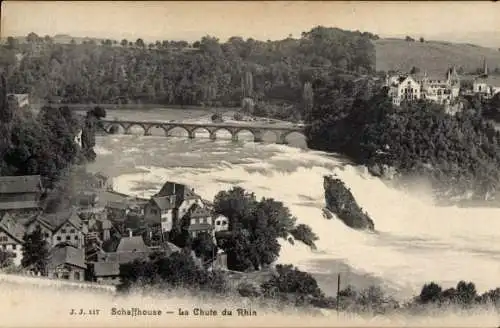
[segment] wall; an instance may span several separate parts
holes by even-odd
[[[22,245],[17,241],[13,239],[7,234],[3,231],[0,231],[0,246],[1,250],[6,251],[12,252],[14,255],[13,261],[15,265],[19,265],[21,264],[22,256]]]
[[[84,234],[80,231],[68,223],[64,224],[57,232],[55,232],[52,238],[52,245],[54,246],[62,242],[66,242],[71,243],[75,245],[79,248],[84,248]]]

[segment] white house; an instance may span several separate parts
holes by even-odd
[[[22,253],[23,239],[25,231],[24,226],[15,221],[9,213],[5,213],[0,221],[0,249],[3,251],[9,252],[13,254],[13,261],[15,265],[20,266],[22,258]]]
[[[421,98],[421,86],[412,76],[408,75],[400,75],[402,76],[393,77],[389,78],[389,97],[391,98],[394,105],[398,106],[404,101],[416,100]]]

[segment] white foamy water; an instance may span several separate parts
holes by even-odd
[[[189,140],[181,138],[116,136],[98,138],[99,155],[94,168],[119,176],[114,179],[115,189],[121,192],[146,196],[153,194],[168,180],[189,184],[204,198],[212,200],[217,192],[237,185],[255,193],[259,197],[271,197],[284,202],[301,223],[308,224],[319,237],[317,252],[301,244],[293,246],[283,240],[279,263],[290,263],[318,275],[337,275],[335,262],[342,261],[351,267],[354,272],[370,274],[380,279],[406,297],[417,293],[424,283],[434,281],[446,287],[454,286],[460,280],[474,281],[479,292],[500,286],[500,245],[497,241],[500,229],[500,209],[462,208],[439,208],[420,198],[389,188],[382,181],[367,174],[361,169],[345,164],[343,160],[320,153],[283,146],[246,143],[235,144],[228,141]],[[374,221],[378,235],[352,230],[336,219],[326,221],[321,210],[324,206],[323,175],[336,173],[351,190],[358,202]],[[130,172],[131,168],[141,169],[141,173],[119,175],[121,170]]]

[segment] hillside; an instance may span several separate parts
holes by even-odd
[[[422,70],[426,69],[430,73],[444,74],[445,70],[452,65],[463,68],[465,72],[472,72],[481,66],[485,58],[490,69],[500,68],[500,50],[468,44],[453,43],[436,41],[414,42],[410,42],[400,39],[381,39],[374,41],[376,52],[376,69],[385,71],[390,70],[399,70],[408,71],[414,66]]]

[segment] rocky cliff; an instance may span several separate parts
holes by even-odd
[[[324,185],[326,206],[326,210],[334,214],[349,227],[359,230],[368,230],[372,231],[375,229],[373,220],[369,217],[367,213],[363,212],[362,208],[357,204],[355,199],[350,191],[340,179],[332,176],[324,176]],[[327,215],[326,218],[330,218]]]

